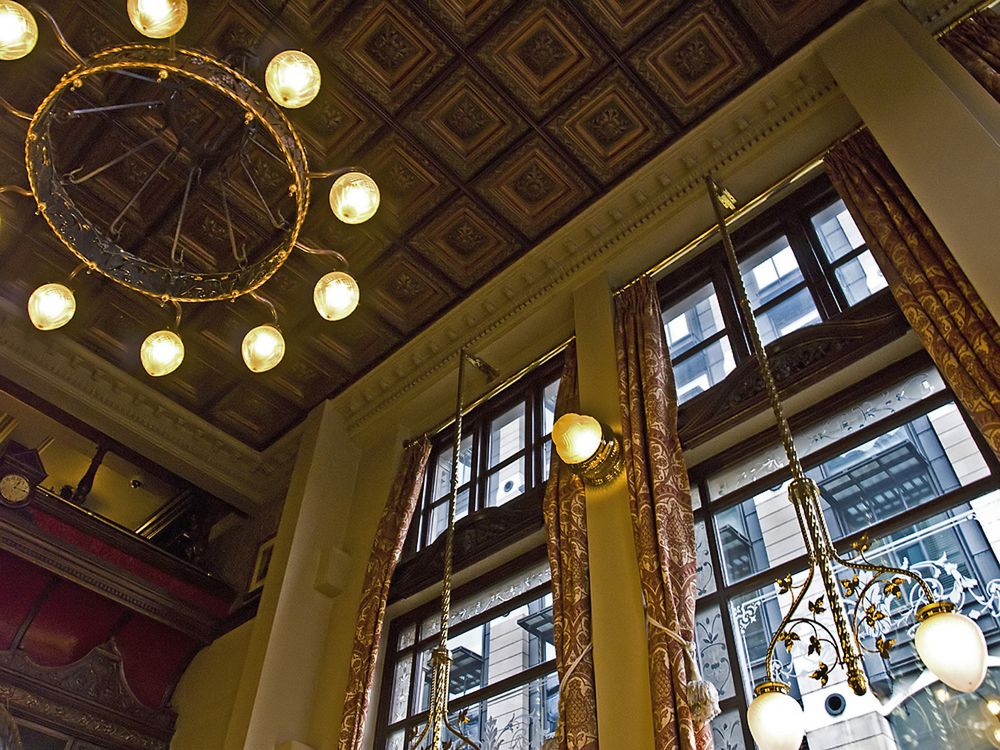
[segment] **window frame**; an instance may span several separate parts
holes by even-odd
[[[731,601],[773,584],[776,579],[799,573],[809,564],[805,552],[777,565],[769,565],[734,583],[728,583],[716,528],[716,517],[771,487],[792,479],[787,464],[715,499],[709,493],[709,478],[718,471],[779,442],[780,437],[773,426],[691,467],[689,473],[691,485],[701,502],[693,512],[695,526],[702,524],[712,567],[714,588],[696,598],[697,613],[718,607],[735,694],[721,702],[722,712],[735,710],[739,713],[746,748],[755,747],[746,717],[751,698],[744,683],[738,644],[730,610]],[[903,426],[947,404],[954,404],[988,468],[990,474],[939,495],[935,499],[834,540],[838,553],[845,554],[850,551],[850,541],[863,534],[879,539],[955,509],[991,491],[1000,490],[1000,462],[951,389],[945,384],[942,390],[819,448],[801,459],[803,468],[808,471],[885,433]],[[921,351],[899,361],[789,419],[793,433],[812,425],[892,384],[933,365],[928,355]]]

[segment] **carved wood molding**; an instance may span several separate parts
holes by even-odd
[[[888,290],[883,290],[831,320],[792,332],[767,347],[768,359],[781,393],[786,397],[804,389],[905,334],[909,328],[905,319]],[[765,388],[756,358],[752,356],[743,361],[721,382],[680,406],[678,418],[678,429],[684,448],[690,449],[727,430],[765,408],[767,403]]]
[[[83,550],[72,548],[57,540],[49,538],[33,526],[28,515],[21,511],[0,509],[0,548],[31,562],[46,570],[144,615],[178,630],[202,643],[210,643],[215,637],[217,622],[208,613],[156,588],[139,577],[105,562]]]

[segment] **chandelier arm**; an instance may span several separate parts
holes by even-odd
[[[218,177],[221,191],[223,211],[227,226],[227,232],[231,250],[235,261],[240,267],[245,267],[247,263],[247,257],[245,247],[240,249],[237,244],[230,211],[225,181],[220,171]]]
[[[179,146],[178,148],[168,153],[150,174],[121,211],[110,224],[108,229],[111,234],[117,237],[121,231],[121,224],[126,214],[135,204],[152,182],[163,170],[163,169],[177,157]]]
[[[174,307],[175,311],[174,332],[176,333],[179,331],[182,317],[182,309],[180,303],[175,300],[171,300],[171,302]]]
[[[151,145],[160,139],[162,134],[162,130],[146,141],[132,148],[108,162],[85,175],[79,178],[78,174],[83,170],[82,166],[68,172],[63,177],[64,181],[74,185],[78,185],[88,181],[129,158],[143,149]]]
[[[875,650],[866,646],[861,636],[860,628],[863,617],[861,609],[866,601],[868,591],[876,584],[881,582],[877,575],[869,581],[858,593],[854,605],[852,622],[856,644],[862,651],[886,657],[894,642],[893,640],[886,641],[882,640],[881,636],[877,636]],[[872,602],[872,607],[876,606]]]
[[[282,230],[287,227],[287,221],[283,220],[280,222],[277,221],[268,203],[264,197],[249,167],[245,154],[241,154],[240,161],[242,167],[247,177],[271,224],[275,229]]]
[[[832,557],[835,562],[854,570],[876,573],[876,577],[865,586],[865,590],[873,583],[877,581],[879,576],[892,574],[904,576],[914,583],[919,586],[927,599],[927,603],[934,603],[937,599],[929,585],[918,573],[894,566],[877,565],[870,563],[842,558],[834,551]]]
[[[475,750],[481,750],[480,745],[470,739],[459,729],[454,726],[450,721],[446,715],[444,718],[444,724],[458,740],[466,746]]]
[[[344,271],[349,270],[349,263],[346,257],[341,253],[335,250],[318,248],[312,247],[305,244],[298,240],[295,244],[296,248],[308,254],[317,256],[332,257],[339,261],[342,265]]]
[[[175,268],[182,265],[184,252],[182,246],[179,253],[178,250],[180,237],[192,184],[196,174],[200,177],[200,166],[194,166],[189,172],[180,208],[171,249],[171,261]]]
[[[775,630],[769,643],[765,660],[766,681],[771,682],[776,682],[772,667],[776,645],[781,640],[781,636],[792,622],[796,619],[795,614],[804,600],[814,578],[816,567],[815,555],[810,552],[809,557],[809,566],[806,578],[793,598],[792,604]]]
[[[771,407],[776,419],[783,447],[794,479],[799,480],[805,477],[789,425],[783,409],[777,385],[770,368],[768,359],[748,297],[747,291],[740,272],[738,258],[726,222],[720,197],[720,189],[712,175],[706,175],[705,179],[730,269],[733,283],[736,288],[740,311],[751,341]],[[727,203],[734,205],[731,198],[727,198]]]
[[[280,329],[277,310],[275,306],[272,302],[255,291],[250,291],[248,296],[267,307],[271,315],[274,326]]]
[[[310,180],[324,179],[333,177],[336,178],[352,172],[358,172],[370,176],[368,171],[359,167],[352,166],[339,168],[332,170],[309,172],[308,176]]]
[[[15,117],[29,122],[33,119],[31,114],[20,109],[11,104],[6,98],[0,96],[0,107],[1,107],[10,114]]]
[[[164,105],[166,103],[162,100],[146,100],[142,101],[120,104],[81,108],[67,111],[64,116],[66,120],[75,119],[83,115],[90,114],[102,114],[125,111],[138,108],[153,109]]]
[[[0,185],[0,194],[12,193],[26,197],[33,197],[33,194],[30,189],[15,185]]]
[[[45,18],[52,28],[61,47],[78,63],[83,63],[85,59],[80,53],[76,51],[68,41],[54,17],[44,8],[40,5],[36,3],[29,3],[28,6],[31,10]]]

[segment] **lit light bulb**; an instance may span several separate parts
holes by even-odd
[[[321,82],[321,74],[318,66],[310,56],[298,50],[288,50],[275,55],[267,66],[265,73],[266,88],[271,97],[281,106],[287,108],[301,108],[314,100],[320,90]]]
[[[325,319],[331,321],[341,320],[352,314],[359,304],[360,292],[357,282],[349,274],[338,271],[326,274],[317,283],[314,290],[314,303],[319,314]]]
[[[374,216],[380,204],[380,193],[377,183],[368,175],[361,172],[350,172],[341,176],[333,183],[330,193],[330,204],[335,215],[343,222],[349,224],[361,224]]]
[[[140,352],[140,357],[143,367],[150,376],[159,377],[167,375],[175,371],[183,362],[185,351],[184,345],[179,335],[171,330],[160,330],[149,335],[143,343]]]
[[[805,733],[805,716],[801,705],[787,693],[788,687],[780,684],[775,691],[759,692],[749,707],[747,717],[753,738],[762,750],[799,750]]]
[[[31,52],[37,42],[38,36],[38,29],[36,21],[30,11],[22,5],[12,0],[0,0],[0,60],[17,60]]]
[[[552,439],[559,457],[567,464],[576,465],[584,462],[593,457],[600,447],[602,442],[603,432],[600,422],[593,417],[571,413],[568,413],[559,418],[554,425],[552,431]]]
[[[977,690],[985,679],[987,668],[987,645],[982,631],[974,621],[959,613],[942,609],[940,604],[927,606],[917,613],[919,623],[915,635],[915,646],[918,654],[926,666],[941,682],[959,692],[971,692]],[[937,607],[936,611],[924,613],[928,607],[932,609]]]
[[[145,36],[156,39],[168,38],[177,34],[187,21],[188,7],[187,0],[128,0],[127,7],[128,16],[136,29]]]
[[[285,353],[285,341],[279,329],[272,325],[266,324],[256,327],[247,333],[242,344],[242,356],[246,365],[252,372],[259,373],[269,371],[280,363]]]
[[[43,331],[54,330],[66,325],[74,316],[76,309],[76,301],[72,291],[63,284],[51,283],[38,287],[29,298],[28,307],[29,318],[36,328]]]

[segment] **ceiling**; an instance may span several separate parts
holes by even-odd
[[[297,423],[321,400],[340,391],[449,308],[775,65],[858,2],[851,0],[579,0],[572,2],[508,0],[264,0],[191,3],[191,16],[177,42],[225,56],[250,48],[262,62],[281,49],[300,46],[318,61],[324,86],[311,106],[288,113],[306,144],[314,171],[356,164],[372,173],[382,189],[382,207],[373,221],[352,228],[335,221],[326,204],[327,183],[314,183],[313,205],[301,237],[309,245],[335,248],[346,255],[363,291],[360,308],[346,321],[324,322],[311,307],[312,284],[333,265],[323,258],[298,253],[259,291],[276,305],[289,348],[284,362],[268,374],[252,375],[240,361],[239,345],[246,330],[267,320],[259,304],[249,300],[186,306],[182,330],[188,354],[176,373],[153,380],[139,366],[138,347],[147,333],[170,324],[172,315],[151,300],[94,277],[78,278],[78,315],[62,332],[249,446],[263,449]],[[6,197],[0,234],[0,296],[21,310],[35,286],[64,277],[75,264],[25,199]],[[124,2],[57,2],[45,3],[81,54],[139,39],[124,14]],[[0,94],[31,112],[70,64],[44,25],[38,51],[21,62],[7,64]],[[170,216],[183,190],[186,172],[180,167],[136,204],[123,237],[148,238],[155,253],[169,250]],[[94,207],[112,217],[154,168],[157,160],[144,153],[126,159],[88,187]],[[80,147],[73,157],[94,167],[125,151],[119,129],[96,120],[74,124],[63,136]],[[201,204],[189,221],[188,258],[210,266],[212,256],[229,251],[217,205]],[[24,184],[24,123],[0,117],[0,183]],[[101,94],[107,101],[131,101],[125,84]],[[252,197],[233,193],[233,210],[238,215]],[[252,225],[236,222],[248,243],[259,235]]]

